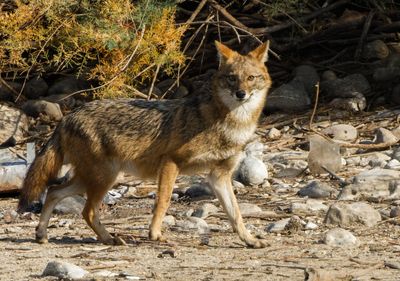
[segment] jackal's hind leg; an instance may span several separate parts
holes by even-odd
[[[158,188],[155,208],[153,212],[153,216],[152,221],[150,227],[149,238],[152,240],[165,241],[165,238],[162,236],[161,229],[163,219],[169,206],[173,188],[176,178],[179,172],[177,165],[173,161],[165,158],[162,162],[159,172],[158,181]]]
[[[79,194],[82,195],[84,192],[84,187],[76,183],[73,178],[71,180],[57,186],[53,186],[49,187],[46,198],[45,203],[42,210],[39,223],[36,229],[36,241],[40,243],[47,243],[47,229],[50,218],[53,210],[59,201],[67,197]]]
[[[245,227],[240,211],[231,183],[231,173],[222,169],[216,169],[209,174],[209,180],[215,194],[221,203],[228,217],[235,232],[237,232],[241,240],[245,242],[249,247],[256,248],[262,248],[267,246],[267,243],[264,241],[256,238],[251,235]]]

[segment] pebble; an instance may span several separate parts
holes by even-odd
[[[400,208],[398,205],[397,207],[393,207],[390,211],[390,217],[392,218],[396,217],[400,217]]]
[[[307,222],[304,228],[307,230],[314,230],[318,228],[318,225],[314,223],[309,221],[310,222]]]
[[[69,279],[79,279],[90,273],[80,267],[73,264],[67,262],[57,261],[50,261],[46,266],[42,274],[44,276],[53,276],[58,278]]]
[[[219,212],[220,210],[218,207],[210,203],[205,203],[199,208],[194,211],[192,215],[193,217],[204,218],[208,217],[210,214],[214,214]]]
[[[18,213],[14,210],[8,210],[4,212],[3,217],[4,222],[8,224],[13,223],[15,222],[18,217]]]
[[[390,52],[390,51],[387,45],[381,40],[375,40],[370,42],[366,43],[362,51],[362,56],[363,58],[368,60],[375,59],[383,59],[389,56]]]
[[[324,243],[330,246],[337,247],[351,247],[358,246],[359,242],[357,238],[350,232],[344,229],[340,228],[333,228],[325,233],[323,240]]]
[[[358,137],[358,133],[357,129],[353,126],[346,124],[338,124],[327,128],[323,130],[323,133],[328,134],[326,135],[332,136],[333,139],[344,141],[348,141],[352,142],[356,140]]]
[[[259,159],[251,155],[248,155],[243,159],[239,165],[238,172],[238,179],[245,185],[252,186],[262,184],[268,177],[268,173],[266,165]]]
[[[281,137],[281,133],[278,129],[274,128],[272,128],[268,131],[267,136],[267,138],[270,140],[276,140],[280,138]]]
[[[172,226],[176,225],[176,221],[175,217],[171,215],[166,215],[168,216],[165,216],[163,220],[163,224],[167,226]]]
[[[380,213],[367,203],[363,202],[357,202],[349,204],[341,202],[334,204],[330,206],[325,218],[325,223],[332,224],[347,226],[351,226],[355,223],[360,223],[365,225],[371,227],[377,224],[381,219]]]
[[[269,224],[266,226],[265,231],[273,233],[278,233],[283,231],[288,223],[289,223],[290,218],[286,218]]]
[[[306,169],[308,165],[306,161],[302,160],[292,160],[287,163],[289,164],[284,164],[278,163],[273,165],[273,166],[275,170],[274,176],[278,178],[293,178],[298,176],[305,172]]]
[[[313,180],[304,187],[303,188],[299,190],[298,195],[303,197],[316,198],[316,199],[321,198],[329,198],[332,194],[336,192],[336,190],[327,183],[318,181],[317,180]]]

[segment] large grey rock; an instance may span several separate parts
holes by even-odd
[[[298,195],[303,196],[301,197],[318,198],[329,198],[330,196],[336,192],[336,190],[331,186],[327,183],[318,181],[314,180],[316,181],[312,181],[309,183],[303,188],[299,190]]]
[[[246,185],[258,185],[263,183],[268,177],[268,172],[266,167],[264,163],[259,159],[251,155],[248,155],[243,159],[239,165],[238,172],[238,177],[241,182]]]
[[[350,226],[356,223],[360,223],[370,227],[376,225],[381,219],[380,213],[368,204],[364,202],[357,202],[349,204],[342,202],[336,203],[330,206],[325,218],[325,223],[338,225],[343,226]]]
[[[360,198],[392,199],[400,199],[400,171],[385,169],[375,168],[375,169],[364,171],[359,174],[352,179],[352,183],[344,187],[339,194],[338,199],[341,200],[356,200]]]
[[[357,238],[350,232],[344,229],[340,228],[335,228],[326,232],[322,241],[326,244],[330,246],[337,247],[345,247],[345,248],[358,246],[359,242]]]
[[[11,146],[17,143],[22,141],[27,133],[28,129],[28,119],[26,115],[21,111],[17,109],[4,104],[0,104],[0,145],[9,145]]]
[[[323,134],[324,133],[333,137],[333,139],[345,141],[354,141],[356,140],[358,136],[358,132],[356,128],[354,126],[346,124],[338,124],[329,127],[323,130]]]
[[[192,215],[193,217],[206,218],[208,215],[217,213],[221,210],[218,207],[210,203],[205,203],[199,208],[194,211]]]
[[[378,128],[376,131],[376,136],[375,143],[387,143],[396,142],[399,140],[390,130],[383,128]]]
[[[371,87],[366,77],[361,74],[352,74],[340,79],[322,81],[321,86],[321,91],[326,95],[331,97],[350,98],[356,97],[357,93],[364,95],[370,93]]]
[[[312,174],[325,174],[327,173],[323,166],[327,169],[332,172],[336,172],[340,171],[342,164],[342,159],[340,153],[340,149],[339,145],[327,140],[322,137],[318,135],[314,134],[309,136],[310,144],[310,150],[308,156],[308,168]]]
[[[55,261],[50,261],[46,266],[42,274],[44,276],[53,276],[61,279],[79,279],[90,273],[80,267],[73,264],[67,262]]]
[[[29,100],[23,104],[22,108],[24,112],[28,115],[33,117],[36,118],[41,114],[43,114],[47,116],[52,120],[56,121],[60,121],[62,119],[63,115],[62,113],[59,105],[55,103],[50,102],[43,100]]]
[[[316,214],[320,213],[324,214],[328,211],[329,207],[321,202],[323,201],[312,199],[308,199],[304,203],[298,202],[291,203],[290,210],[291,213],[300,215],[301,214]]]

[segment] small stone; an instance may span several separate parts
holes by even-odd
[[[102,277],[117,277],[119,274],[111,272],[112,271],[104,270],[99,270],[101,271],[97,271],[93,272],[94,277],[95,276]]]
[[[396,217],[400,217],[400,208],[398,205],[397,207],[393,207],[390,211],[390,217],[392,218]]]
[[[77,103],[73,96],[69,96],[68,94],[57,94],[55,95],[47,96],[42,99],[50,102],[59,104],[61,108],[73,108]]]
[[[232,180],[232,185],[234,189],[242,189],[246,187],[240,182],[235,180]]]
[[[322,203],[322,201],[312,199],[308,199],[305,203],[301,203],[297,202],[292,203],[290,207],[290,212],[296,214],[310,214],[321,213],[325,213],[328,211],[329,207]]]
[[[89,273],[85,270],[73,264],[66,262],[53,261],[48,263],[42,274],[44,276],[52,276],[60,278],[73,279],[78,279],[82,278]]]
[[[180,85],[174,92],[171,96],[170,98],[173,99],[178,99],[186,97],[190,93],[188,89],[184,85]]]
[[[167,249],[160,253],[157,257],[160,258],[164,258],[168,257],[175,258],[177,257],[176,251],[173,249]]]
[[[189,231],[194,230],[198,232],[200,234],[205,234],[209,233],[209,229],[208,225],[206,221],[200,218],[196,217],[190,217],[183,221],[178,221],[176,222],[176,226],[181,228],[184,230]]]
[[[280,138],[281,137],[281,133],[278,129],[274,128],[271,128],[268,133],[267,136],[268,139],[271,140],[275,140]]]
[[[308,157],[308,168],[312,174],[327,174],[325,168],[332,172],[336,172],[340,171],[342,164],[342,159],[340,153],[340,148],[337,144],[327,140],[322,137],[318,135],[314,134],[309,136],[310,142],[310,151]]]
[[[202,207],[195,210],[192,215],[193,217],[204,218],[205,218],[211,214],[219,213],[220,209],[214,205],[210,203],[205,203]]]
[[[284,229],[285,231],[289,231],[290,233],[294,233],[300,231],[306,223],[303,221],[297,216],[292,216],[289,220]]]
[[[331,224],[335,224],[343,226],[350,226],[356,223],[360,223],[365,225],[369,227],[376,225],[381,219],[380,213],[368,204],[364,202],[356,202],[351,204],[341,203],[336,203],[330,206],[325,218],[325,223]]]
[[[306,196],[310,198],[329,198],[332,194],[336,192],[337,191],[333,188],[327,183],[322,182],[318,181],[312,181],[309,183],[303,188],[299,190],[298,195],[304,197]]]
[[[83,210],[84,206],[86,202],[86,199],[81,196],[77,195],[73,195],[75,196],[68,197],[63,199],[58,203],[54,209],[55,214],[81,214]]]
[[[394,142],[395,144],[399,139],[389,130],[384,128],[380,128],[376,130],[376,138],[375,143],[379,144],[380,143],[390,143]]]
[[[322,79],[322,81],[333,80],[337,79],[337,76],[334,71],[330,70],[327,70],[323,72],[321,77]]]
[[[262,161],[255,157],[251,155],[247,155],[242,161],[239,166],[239,167],[238,171],[239,179],[243,184],[248,185],[258,185],[263,183],[268,177],[268,173],[267,169],[265,165]]]
[[[55,103],[50,102],[43,100],[29,100],[23,104],[22,109],[26,114],[35,118],[39,117],[40,114],[43,114],[47,116],[52,120],[56,121],[60,121],[62,119],[63,115],[62,113],[59,105]]]
[[[367,79],[364,75],[357,73],[346,76],[342,79],[328,80],[321,82],[321,91],[326,95],[330,97],[337,98],[353,98],[360,94],[362,95],[370,93],[371,87]]]
[[[239,203],[239,208],[241,213],[243,217],[248,216],[254,215],[258,214],[262,212],[262,209],[258,206],[256,204],[248,203]]]
[[[364,47],[362,53],[363,58],[366,59],[383,59],[389,56],[390,52],[390,51],[387,45],[381,40],[373,40],[375,41],[368,42]]]
[[[312,222],[307,222],[304,228],[306,229],[304,230],[314,230],[318,228],[318,225]]]
[[[332,100],[329,104],[329,107],[352,112],[359,112],[364,110],[367,106],[367,101],[365,97],[362,93],[357,92],[353,92],[354,97],[348,98],[336,98]],[[337,113],[340,114],[340,112]]]
[[[10,224],[10,223],[14,223],[18,217],[18,213],[14,210],[6,210],[8,211],[4,212],[3,219],[5,223]]]
[[[177,193],[172,193],[171,198],[172,201],[177,201],[180,197],[181,196]]]
[[[358,136],[358,132],[356,128],[353,126],[346,124],[337,124],[339,125],[334,125],[323,130],[323,133],[333,137],[333,139],[344,141],[348,141],[352,142],[356,140]]]
[[[211,198],[215,197],[215,196],[210,185],[208,183],[204,182],[196,184],[193,185],[185,191],[185,195],[191,198],[198,198],[196,199],[203,198]]]
[[[268,224],[265,230],[265,231],[273,233],[278,233],[283,231],[288,223],[289,223],[290,218],[284,218],[286,219],[279,220],[279,221]]]
[[[400,170],[400,161],[396,159],[393,159],[389,161],[385,167],[385,168],[395,170]]]
[[[324,240],[323,238],[324,243],[330,246],[337,247],[354,247],[359,245],[359,242],[357,238],[350,232],[344,229],[340,228],[334,228],[325,233]]]

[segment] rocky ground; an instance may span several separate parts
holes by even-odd
[[[178,178],[164,227],[168,242],[164,243],[152,242],[147,239],[148,229],[156,186],[154,182],[144,182],[122,176],[120,181],[104,200],[102,219],[110,231],[118,234],[128,243],[124,246],[106,246],[98,242],[79,214],[85,199],[73,198],[61,203],[50,223],[48,244],[40,245],[34,242],[34,230],[39,216],[31,213],[19,215],[14,212],[18,199],[7,197],[0,199],[0,246],[3,253],[0,258],[0,280],[55,280],[59,278],[91,280],[318,280],[400,280],[400,150],[397,141],[399,137],[398,110],[383,109],[349,116],[339,111],[332,112],[320,108],[310,125],[310,111],[302,115],[272,114],[262,119],[256,140],[247,146],[233,183],[247,227],[253,234],[268,241],[269,245],[266,249],[248,249],[232,231],[226,217],[202,176]],[[327,140],[319,134],[332,136],[335,142]]]

